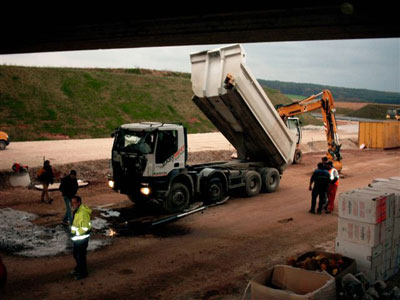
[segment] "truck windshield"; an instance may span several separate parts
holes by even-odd
[[[116,140],[116,144],[115,144],[118,149],[123,150],[135,152],[139,152],[143,154],[148,154],[153,153],[154,149],[155,140],[155,136],[154,132],[136,131],[121,129],[118,133]]]

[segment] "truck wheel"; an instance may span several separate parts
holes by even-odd
[[[174,183],[171,188],[169,193],[163,203],[164,204],[164,208],[167,212],[174,213],[182,211],[186,208],[188,207],[190,196],[188,188],[183,184],[181,183]]]
[[[278,187],[280,182],[280,175],[278,170],[274,168],[267,168],[262,172],[263,190],[266,192],[271,193],[275,191]]]
[[[208,182],[206,191],[205,196],[206,199],[204,201],[209,204],[211,203],[215,203],[222,200],[223,199],[225,194],[225,190],[222,182],[220,178],[213,178]]]
[[[246,175],[245,176],[245,189],[246,195],[250,197],[258,195],[260,191],[261,187],[261,177],[259,173],[255,171],[248,171]]]
[[[294,156],[293,163],[294,164],[299,164],[301,162],[302,156],[302,151],[300,149],[296,149]]]
[[[4,141],[0,141],[0,150],[5,150],[6,146],[6,143]]]

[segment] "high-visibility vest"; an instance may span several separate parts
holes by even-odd
[[[73,222],[71,228],[71,233],[72,235],[71,239],[74,241],[81,240],[89,237],[90,236],[91,226],[91,222],[90,217],[92,210],[88,207],[82,204],[81,204],[76,212],[75,211]]]
[[[334,183],[332,184],[335,184],[337,187],[339,184],[339,176],[338,172],[335,168],[331,168],[329,171],[330,175],[330,179],[333,180],[336,178],[337,178],[337,181]]]

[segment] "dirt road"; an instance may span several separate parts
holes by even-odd
[[[101,139],[56,140],[46,141],[20,142],[12,142],[5,150],[0,152],[0,170],[10,170],[11,166],[16,162],[21,163],[30,167],[40,167],[43,163],[43,158],[50,159],[53,165],[79,162],[91,160],[109,159],[111,154],[111,149],[113,141],[110,137]],[[188,135],[189,152],[208,151],[225,150],[234,151],[233,147],[220,132],[213,132],[212,133],[192,134]],[[304,127],[302,143],[305,147],[305,152],[308,152],[307,144],[311,142],[322,142],[326,140],[324,131],[322,126]],[[344,139],[357,139],[358,135],[358,123],[347,122],[339,126],[339,135]]]
[[[68,275],[75,265],[71,254],[42,258],[27,258],[0,252],[9,272],[8,284],[2,299],[186,299],[240,299],[249,279],[259,272],[278,262],[284,262],[288,257],[317,248],[333,251],[333,243],[336,236],[337,213],[329,215],[312,215],[308,213],[310,202],[310,193],[307,189],[311,171],[324,153],[306,153],[301,164],[290,166],[285,172],[278,191],[271,194],[264,194],[251,198],[233,197],[226,203],[138,236],[120,236],[113,238],[112,245],[88,253],[89,278],[78,282]],[[377,177],[400,176],[399,160],[400,149],[386,151],[360,150],[343,150],[345,170],[344,177],[340,181],[339,192],[365,186]],[[61,219],[64,210],[60,194],[54,193],[55,201],[51,206],[37,202],[39,196],[37,191],[18,188],[0,191],[0,208],[7,207],[34,212],[42,215],[36,222],[50,226]],[[80,191],[84,201],[91,206],[110,204],[121,207],[131,207],[130,203],[123,196],[110,192],[101,181]]]

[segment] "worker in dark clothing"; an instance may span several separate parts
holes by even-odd
[[[72,220],[71,203],[72,197],[76,195],[78,188],[78,183],[76,177],[77,173],[75,170],[71,170],[69,175],[66,176],[61,179],[61,183],[59,189],[62,193],[66,208],[66,212],[63,219],[63,225],[70,225],[72,224]]]
[[[319,196],[319,201],[318,205],[317,214],[321,214],[323,206],[325,205],[326,199],[327,188],[330,181],[330,175],[328,171],[324,167],[323,163],[318,163],[318,167],[313,173],[311,177],[309,186],[309,190],[312,190],[312,197],[311,208],[309,212],[314,214],[315,212],[316,200]]]
[[[38,180],[42,183],[43,189],[41,196],[41,201],[46,203],[51,204],[53,200],[49,197],[48,188],[50,184],[53,184],[54,178],[54,172],[49,160],[45,160],[42,168],[40,168],[37,174],[38,178]],[[46,197],[47,201],[44,201]]]
[[[326,157],[322,157],[321,161],[325,169],[329,169],[327,167],[328,160],[329,161],[328,157],[324,156]]]

